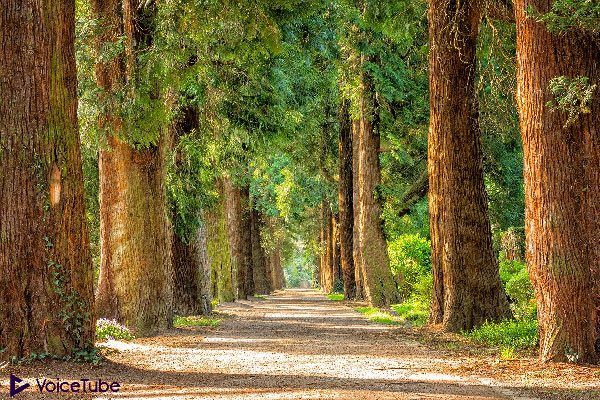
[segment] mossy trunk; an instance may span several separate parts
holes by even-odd
[[[360,238],[360,205],[359,170],[359,154],[360,132],[360,120],[352,120],[352,168],[353,172],[352,179],[352,206],[353,215],[352,238],[354,272],[356,287],[356,291],[355,295],[357,299],[364,299],[364,279],[362,274],[361,265]]]
[[[253,273],[255,293],[261,295],[269,294],[271,290],[271,282],[269,270],[267,263],[265,251],[262,244],[262,238],[261,238],[264,222],[262,214],[254,208],[251,209],[251,241],[252,249]]]
[[[194,234],[185,240],[174,233],[172,241],[172,263],[174,272],[173,297],[173,305],[174,313],[181,316],[202,314],[206,315],[212,313],[211,267],[208,258],[206,226],[202,222]]]
[[[96,298],[98,316],[116,319],[132,328],[139,335],[149,335],[172,326],[172,293],[171,239],[167,218],[166,195],[166,156],[167,144],[166,129],[147,133],[157,137],[156,144],[141,149],[120,139],[126,126],[108,107],[99,117],[99,126],[108,130],[105,146],[100,152],[99,159],[100,187],[100,221],[101,261]],[[137,60],[135,54],[152,33],[150,18],[139,18],[140,9],[131,0],[93,0],[94,15],[103,25],[97,41],[98,52],[108,43],[113,43],[125,37],[125,51],[108,62],[98,61],[96,68],[97,84],[108,94],[120,90],[126,82],[135,80]]]
[[[241,190],[238,185],[233,182],[228,175],[224,180],[225,209],[227,219],[228,237],[231,260],[236,278],[236,299],[246,299],[249,294],[246,287],[246,272],[244,248],[244,236],[243,232],[244,226],[244,218],[247,218],[247,213],[244,213],[242,207]]]
[[[381,207],[378,189],[381,179],[379,154],[380,144],[379,130],[377,129],[378,119],[378,113],[373,78],[364,70],[360,78],[360,128],[358,153],[359,157],[359,176],[358,180],[359,196],[359,236],[361,275],[363,282],[364,297],[368,302],[377,307],[384,306],[398,302],[399,298],[395,280],[391,273],[386,239],[383,230],[383,222],[381,218]],[[362,59],[363,65],[367,60],[363,54]]]
[[[210,263],[214,281],[213,284],[216,289],[213,293],[216,299],[220,302],[229,302],[235,300],[235,289],[236,285],[229,247],[228,230],[225,209],[225,201],[223,195],[224,190],[222,182],[219,182],[219,199],[213,209],[205,212],[207,235],[207,240],[208,258]]]
[[[93,275],[85,216],[80,144],[78,131],[76,79],[74,39],[75,17],[74,1],[44,1],[0,0],[0,168],[0,350],[0,360],[13,356],[19,358],[34,353],[48,352],[62,356],[71,355],[73,351],[91,346],[94,340]]]

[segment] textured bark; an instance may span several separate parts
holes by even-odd
[[[100,317],[114,318],[130,327],[139,335],[147,335],[172,326],[172,275],[170,250],[171,246],[167,219],[165,183],[166,177],[166,139],[163,131],[156,146],[139,150],[111,135],[107,138],[107,149],[100,151],[99,162],[100,179],[101,263],[96,299],[97,312]],[[134,46],[140,43],[140,37],[148,33],[136,18],[136,7],[132,0],[119,1],[115,0],[95,0],[93,4],[96,17],[106,24],[98,45],[117,40],[122,34],[126,36],[126,70],[122,68],[122,56],[107,64],[98,62],[96,69],[98,85],[109,92],[134,75],[135,65]],[[120,128],[120,122],[108,111],[101,117],[100,126],[109,127],[115,135]]]
[[[249,186],[241,187],[240,194],[240,198],[242,213],[241,225],[242,239],[242,251],[244,263],[245,279],[245,287],[247,296],[253,296],[255,293],[252,251],[252,231],[251,208],[249,193]]]
[[[214,280],[212,294],[221,302],[229,302],[235,300],[235,280],[233,267],[229,247],[228,228],[226,218],[224,192],[223,182],[219,181],[217,185],[219,192],[219,199],[212,210],[205,212],[207,235],[207,245],[208,257],[211,267],[212,275]]]
[[[243,245],[244,236],[242,231],[243,227],[242,221],[244,217],[242,206],[240,188],[227,176],[224,180],[225,208],[227,221],[229,246],[233,268],[236,279],[236,299],[246,299],[249,294],[246,290],[246,269],[244,261]]]
[[[475,89],[475,56],[480,17],[475,1],[429,0],[430,47],[430,107],[431,111],[428,147],[430,229],[431,235],[433,280],[434,290],[430,316],[430,323],[441,323],[444,330],[455,332],[471,329],[487,321],[497,321],[510,316],[509,306],[499,278],[498,266],[492,246],[491,231],[488,210],[488,201],[484,186],[482,152]]]
[[[339,228],[339,214],[332,214],[332,223],[331,221],[332,229],[331,245],[332,251],[332,291],[338,290],[337,286],[343,286],[341,264],[340,247],[340,243],[339,239],[340,235]]]
[[[205,224],[203,222],[198,228],[193,236],[186,241],[182,240],[177,234],[173,234],[172,245],[172,263],[174,272],[173,297],[173,307],[176,314],[181,316],[202,314],[206,315],[212,313],[211,273],[207,250],[207,236]]]
[[[360,123],[359,146],[359,179],[358,183],[360,208],[359,213],[359,227],[360,265],[365,299],[374,306],[385,306],[399,301],[395,280],[391,273],[387,248],[387,243],[383,231],[383,222],[381,218],[381,205],[379,201],[377,192],[381,179],[379,155],[380,142],[379,133],[376,128],[378,123],[375,90],[372,78],[364,70],[361,74],[360,91]],[[363,55],[363,64],[366,60]]]
[[[270,279],[265,252],[262,246],[261,231],[264,223],[263,221],[263,217],[259,211],[253,208],[251,209],[251,238],[252,250],[253,272],[255,291],[256,294],[262,295],[269,294],[271,290]]]
[[[347,100],[342,102],[340,109],[339,122],[339,228],[340,258],[344,287],[344,294],[346,299],[354,299],[356,296],[356,287],[354,263],[353,244],[354,211],[353,208],[353,171],[352,166],[353,162],[352,145],[352,124],[349,114],[349,101]]]
[[[556,35],[549,33],[545,26],[527,17],[526,9],[532,5],[540,14],[550,11],[551,1],[534,0],[526,3],[521,0],[515,2],[517,26],[518,99],[524,155],[526,257],[537,300],[540,341],[540,357],[542,361],[570,361],[594,363],[600,360],[600,138],[597,130],[600,125],[600,103],[595,99],[590,102],[590,113],[579,115],[575,122],[564,128],[568,116],[558,111],[553,112],[544,104],[552,99],[548,81],[557,76],[587,76],[592,84],[600,84],[599,60],[600,50],[588,36],[576,31]]]
[[[75,1],[0,0],[0,167],[0,349],[4,349],[0,359],[10,356],[20,357],[45,351],[60,355],[70,355],[73,350],[86,347],[94,341],[94,328],[92,267],[85,218],[80,144],[78,134],[76,80],[74,49]],[[66,312],[80,313],[83,318],[69,317],[65,322],[60,315]],[[82,303],[70,306],[65,296],[73,296]],[[60,288],[65,295],[56,294]],[[82,324],[76,330],[73,324]]]
[[[353,171],[352,180],[353,226],[352,234],[353,238],[353,253],[354,271],[356,286],[356,299],[364,299],[364,281],[361,268],[360,237],[359,225],[360,223],[360,200],[359,196],[360,192],[359,181],[359,154],[360,132],[360,120],[352,120],[352,169]]]

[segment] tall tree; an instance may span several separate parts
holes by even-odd
[[[497,261],[492,246],[491,230],[488,211],[488,201],[483,178],[483,158],[478,121],[478,111],[475,93],[475,65],[476,45],[481,16],[478,2],[470,0],[430,0],[428,9],[430,46],[429,64],[430,88],[430,122],[428,150],[430,230],[431,234],[433,283],[433,297],[429,322],[442,325],[444,330],[456,332],[470,329],[487,321],[497,321],[511,315],[509,305],[500,281]]]
[[[236,276],[236,299],[245,299],[253,294],[248,292],[246,286],[246,271],[244,249],[243,220],[246,216],[242,210],[241,191],[238,185],[232,181],[231,177],[227,176],[224,181],[224,188],[225,204],[228,232],[229,246],[231,254],[231,259]]]
[[[167,143],[164,127],[154,127],[157,132],[142,132],[131,137],[131,132],[138,128],[133,121],[122,120],[117,112],[108,108],[100,117],[99,125],[107,130],[106,149],[102,150],[99,157],[100,183],[101,261],[96,303],[98,316],[113,318],[131,327],[139,335],[151,334],[172,326],[172,280],[169,231],[167,218],[165,185],[166,173],[166,153]],[[93,0],[95,17],[103,24],[98,42],[98,51],[102,52],[106,46],[116,46],[125,37],[125,51],[111,59],[100,57],[96,67],[97,83],[107,97],[120,92],[135,96],[137,77],[137,54],[152,43],[153,27],[157,5],[153,2],[140,3],[136,0]],[[155,81],[150,90],[150,99],[157,103],[158,95]],[[146,143],[130,143],[143,138]]]
[[[51,1],[47,2],[0,0],[0,7],[0,143],[0,316],[0,346],[4,355],[19,357],[44,351],[63,356],[71,355],[76,349],[84,349],[93,343],[94,331],[92,268],[85,220],[80,143],[78,133],[75,54],[74,44],[75,1]]]
[[[361,63],[363,67],[360,76],[360,121],[358,155],[359,223],[359,244],[360,254],[359,259],[365,299],[375,306],[384,306],[397,302],[399,298],[394,278],[391,273],[386,239],[383,230],[383,222],[381,218],[381,204],[378,189],[381,179],[380,162],[379,158],[380,148],[380,139],[378,127],[378,107],[373,78],[367,69],[367,63],[371,63],[368,56],[363,53]]]
[[[361,268],[361,260],[359,226],[360,221],[359,172],[359,161],[358,156],[359,152],[360,132],[360,123],[358,119],[352,119],[352,168],[353,172],[352,179],[353,194],[352,198],[353,210],[353,253],[354,271],[356,287],[356,292],[355,296],[360,299],[364,298],[364,281]]]
[[[349,112],[350,100],[341,101],[339,117],[339,223],[340,257],[345,299],[354,299],[356,296],[356,286],[354,265],[353,242],[354,216],[353,200],[352,137],[352,123]]]
[[[545,103],[554,101],[550,86],[553,79],[559,76],[570,82],[586,77],[590,86],[573,84],[571,91],[595,90],[600,81],[599,63],[600,55],[596,32],[570,28],[562,21],[572,21],[574,15],[585,16],[584,9],[573,10],[567,7],[564,15],[555,15],[560,29],[554,28],[549,19],[547,26],[528,15],[528,8],[533,7],[537,13],[550,15],[552,1],[545,0],[515,1],[517,26],[518,102],[524,151],[526,257],[537,300],[540,341],[540,357],[542,361],[598,362],[600,358],[600,140],[597,129],[600,124],[600,103],[590,98],[587,103],[582,97],[570,104],[571,110],[554,111]],[[598,7],[594,3],[584,2],[581,7]],[[593,21],[592,26],[597,25],[597,14]]]

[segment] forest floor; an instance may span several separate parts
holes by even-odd
[[[121,389],[118,393],[86,398],[165,399],[442,399],[448,400],[469,399],[600,399],[600,369],[566,364],[541,365],[531,355],[512,361],[502,360],[494,353],[427,330],[400,326],[378,325],[352,309],[360,303],[331,301],[318,291],[307,289],[288,289],[266,297],[218,305],[217,312],[224,321],[217,327],[190,327],[170,330],[154,337],[123,341],[108,341],[102,345],[117,350],[108,356],[108,361],[99,366],[54,361],[7,368],[0,372],[0,398],[8,398],[8,373],[16,375],[32,385],[14,398],[59,398],[65,395],[40,394],[34,379],[79,380],[83,378],[119,382]]]

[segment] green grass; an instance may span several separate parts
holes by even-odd
[[[344,295],[339,293],[332,293],[327,295],[328,298],[335,301],[339,301],[344,300]]]
[[[429,309],[428,305],[422,302],[418,301],[408,301],[400,304],[396,304],[391,306],[402,319],[409,321],[415,326],[421,326],[426,324],[428,319],[429,313]]]
[[[503,348],[503,351],[507,357],[511,351],[507,349],[520,349],[535,348],[538,344],[538,324],[537,320],[531,319],[523,319],[519,320],[507,320],[497,323],[486,323],[470,332],[463,332],[463,335],[475,343],[485,344],[491,346],[497,346]]]
[[[358,312],[364,315],[369,317],[370,320],[376,323],[388,325],[394,325],[402,323],[397,320],[391,315],[376,308],[370,307],[360,307],[355,309]]]
[[[220,325],[222,320],[219,318],[209,318],[197,316],[182,317],[176,316],[174,320],[174,327],[179,328],[193,326],[206,326],[215,327]]]

